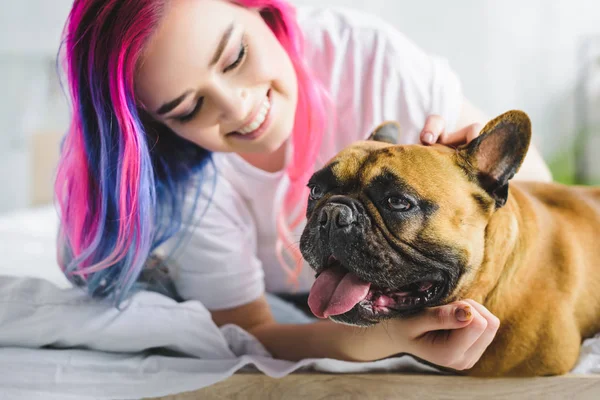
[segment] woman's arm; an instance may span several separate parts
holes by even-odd
[[[261,296],[258,300],[243,306],[229,310],[213,312],[213,319],[217,325],[232,322],[253,334],[267,349],[274,357],[294,361],[309,358],[328,358],[355,361],[366,361],[384,358],[407,350],[405,340],[394,330],[385,330],[385,325],[380,324],[371,329],[362,328],[339,324],[326,320],[308,324],[279,324],[274,321],[265,297]]]
[[[433,115],[428,118],[421,133],[421,139],[424,143],[429,144],[437,142],[444,144],[453,145],[469,142],[475,138],[483,127],[489,120],[485,114],[466,99],[464,99],[456,128],[454,132],[446,132],[443,119],[439,116]],[[533,142],[529,148],[528,152],[520,169],[513,179],[518,180],[530,180],[548,182],[552,182],[552,176],[548,167]],[[427,137],[427,133],[432,133],[431,137]]]
[[[499,326],[499,320],[478,303],[468,300],[428,309],[418,316],[407,319],[395,319],[366,328],[344,325],[327,320],[309,324],[289,325],[279,324],[274,321],[267,302],[263,296],[249,304],[229,310],[212,311],[213,319],[217,325],[233,323],[252,333],[267,349],[276,358],[294,361],[309,358],[328,358],[351,361],[372,361],[403,353],[411,354],[438,365],[459,370],[469,368],[478,360],[492,340]]]

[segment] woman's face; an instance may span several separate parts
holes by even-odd
[[[136,76],[136,91],[143,108],[156,119],[169,127],[177,134],[210,151],[246,153],[269,153],[279,149],[292,132],[297,100],[297,84],[295,72],[287,54],[257,11],[244,8],[224,0],[176,0],[170,2],[163,20],[147,46]]]

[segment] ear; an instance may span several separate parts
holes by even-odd
[[[375,129],[370,135],[367,140],[371,140],[393,144],[397,144],[400,136],[400,124],[395,121],[386,121],[375,128]]]
[[[461,149],[461,153],[467,164],[466,168],[477,176],[479,183],[495,200],[497,208],[501,207],[506,203],[508,196],[508,182],[518,171],[524,159],[529,147],[531,138],[531,123],[529,117],[523,111],[513,110],[505,113],[490,121],[482,130],[480,136]]]

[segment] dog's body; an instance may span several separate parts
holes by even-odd
[[[568,372],[577,361],[581,340],[600,331],[600,249],[597,242],[600,237],[600,189],[538,183],[508,182],[521,165],[530,141],[530,124],[526,114],[511,111],[490,122],[475,141],[460,149],[437,146],[394,146],[390,138],[399,133],[392,124],[381,125],[373,134],[373,140],[358,143],[341,152],[310,180],[311,198],[307,212],[308,223],[302,236],[301,249],[305,258],[318,274],[308,303],[317,316],[357,325],[370,325],[385,319],[410,315],[428,307],[470,297],[483,304],[502,321],[497,335],[478,363],[465,373],[480,376],[509,376],[555,375]]]
[[[471,298],[485,305],[501,322],[497,336],[475,367],[466,373],[474,375],[506,375],[521,376],[562,374],[571,370],[578,358],[582,338],[586,338],[600,332],[600,249],[597,242],[600,237],[600,189],[568,187],[554,184],[515,182],[511,184],[507,205],[495,212],[486,230],[485,259],[470,284],[456,290],[451,300]]]

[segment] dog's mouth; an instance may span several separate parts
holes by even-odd
[[[371,320],[390,317],[396,315],[410,314],[423,308],[437,304],[444,294],[447,281],[440,276],[427,276],[402,286],[394,288],[378,286],[362,279],[357,275],[347,269],[335,258],[330,257],[328,264],[318,275],[310,291],[308,302],[310,308],[314,315],[320,318],[326,318],[346,313],[355,309],[361,317]]]

